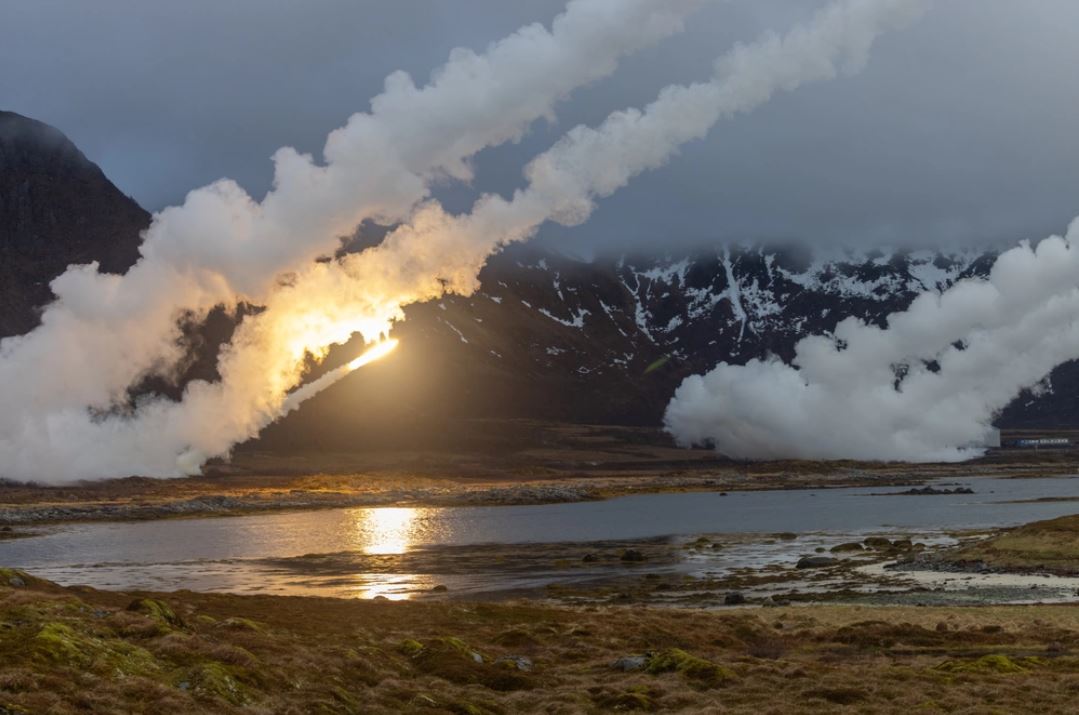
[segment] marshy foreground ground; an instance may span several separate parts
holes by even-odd
[[[1079,605],[930,607],[845,604],[697,609],[596,603],[571,606],[535,601],[387,601],[218,594],[119,592],[59,586],[18,570],[0,569],[0,713],[191,713],[447,713],[464,714],[646,712],[720,713],[915,712],[977,713],[1070,712],[1079,690]],[[1009,568],[1019,572],[1079,573],[1079,517],[1068,517],[1008,530],[937,553],[934,560],[957,568]]]
[[[0,713],[447,713],[466,714],[650,712],[710,713],[927,712],[970,713],[1069,712],[1079,692],[1079,604],[996,605],[979,596],[963,606],[942,605],[957,592],[910,578],[907,569],[942,573],[959,585],[976,576],[1048,578],[1079,576],[1079,516],[934,542],[918,532],[833,544],[819,534],[717,535],[644,541],[424,547],[395,554],[311,554],[274,565],[306,578],[383,571],[485,573],[492,563],[530,573],[612,566],[617,576],[477,598],[441,585],[428,587],[416,602],[172,591],[160,593],[63,587],[22,571],[0,568]],[[628,492],[918,484],[937,477],[977,475],[1027,477],[1075,472],[1079,464],[1071,452],[1014,455],[1003,451],[975,464],[926,466],[781,463],[746,466],[667,446],[642,430],[532,425],[521,441],[540,447],[487,449],[457,454],[416,452],[414,464],[394,455],[291,457],[245,453],[205,477],[167,482],[137,479],[51,488],[7,484],[0,493],[0,539],[23,539],[57,527],[28,525],[78,519],[138,519],[363,504],[493,504],[598,499]],[[691,577],[672,566],[685,560],[785,544],[811,560]],[[1036,584],[1028,598],[1053,600],[1060,594]]]
[[[0,713],[138,712],[361,713],[582,713],[620,711],[707,713],[892,712],[1069,712],[1079,691],[1079,609],[1068,606],[950,608],[827,606],[706,611],[642,607],[557,607],[527,603],[420,603],[179,593],[166,594],[120,593],[57,586],[17,571],[0,572]]]

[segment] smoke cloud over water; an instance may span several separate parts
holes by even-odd
[[[1000,255],[987,279],[965,279],[942,293],[928,292],[916,298],[907,310],[890,315],[884,329],[849,318],[838,325],[833,335],[807,337],[798,343],[792,366],[775,359],[755,360],[743,366],[721,364],[707,374],[685,379],[666,410],[665,425],[681,444],[711,444],[730,457],[754,459],[794,458],[922,461],[957,461],[981,454],[994,417],[1025,388],[1035,387],[1056,366],[1079,355],[1079,219],[1075,219],[1064,236],[1052,236],[1034,246],[1024,243]]]
[[[140,474],[175,476],[195,472],[205,459],[228,454],[233,444],[255,435],[297,401],[289,395],[302,381],[306,357],[320,357],[358,332],[368,341],[387,333],[405,305],[451,292],[472,293],[486,258],[507,242],[527,239],[548,219],[572,226],[587,219],[597,199],[612,194],[634,176],[668,161],[685,143],[702,137],[720,119],[756,107],[777,92],[860,69],[876,36],[913,20],[923,8],[921,0],[841,0],[821,11],[806,26],[736,47],[718,60],[712,81],[665,88],[648,107],[614,112],[597,128],[577,127],[525,168],[528,185],[508,199],[485,195],[467,215],[452,216],[426,197],[431,180],[471,178],[469,158],[481,149],[518,138],[535,119],[552,116],[554,104],[572,90],[613,72],[619,57],[677,32],[697,0],[574,0],[548,30],[532,25],[491,46],[484,56],[458,50],[421,90],[403,73],[391,75],[369,113],[356,115],[328,137],[323,165],[286,147],[275,154],[275,188],[259,203],[226,179],[190,193],[184,205],[158,213],[144,240],[141,261],[125,276],[102,275],[94,266],[73,267],[52,284],[58,300],[46,310],[39,330],[0,343],[0,396],[10,408],[0,413],[0,463],[5,477],[53,481]],[[184,312],[201,317],[216,305],[233,306],[242,300],[264,308],[244,319],[219,359],[220,382],[190,382],[180,402],[149,400],[119,414],[129,386],[150,374],[167,374],[180,358],[177,321]],[[403,224],[376,247],[326,263],[314,259],[334,252],[339,239],[367,218]]]

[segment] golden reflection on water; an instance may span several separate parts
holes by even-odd
[[[382,507],[355,510],[353,523],[354,541],[357,549],[368,555],[391,556],[405,554],[418,542],[423,521],[428,515],[428,509],[405,507]],[[357,584],[352,591],[356,597],[368,599],[382,597],[392,600],[406,600],[414,597],[416,593],[430,588],[430,577],[418,574],[381,573],[377,574],[357,574]]]
[[[386,507],[356,511],[356,535],[360,543],[360,547],[364,553],[375,555],[394,555],[406,553],[416,540],[419,516],[426,510],[406,507]]]
[[[402,576],[378,575],[371,580],[356,587],[353,592],[356,597],[364,599],[371,599],[382,597],[392,601],[413,599],[417,594],[430,588],[430,578],[422,575],[406,575]]]

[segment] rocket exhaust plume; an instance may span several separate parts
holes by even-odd
[[[300,406],[309,399],[320,393],[354,371],[380,359],[394,351],[399,344],[399,340],[390,338],[380,341],[349,362],[322,375],[318,378],[299,387],[287,394],[275,418],[283,417]],[[194,446],[183,451],[177,459],[178,465],[190,471],[197,471],[208,457]]]
[[[426,197],[431,180],[469,180],[469,159],[481,149],[519,138],[534,119],[553,116],[554,104],[576,88],[613,72],[620,57],[674,34],[700,0],[572,0],[550,29],[531,25],[492,45],[483,56],[459,49],[422,90],[404,73],[391,74],[369,113],[357,114],[327,138],[324,165],[287,147],[275,154],[275,188],[259,203],[227,179],[190,193],[184,205],[160,212],[145,235],[140,262],[124,276],[102,275],[93,265],[72,267],[51,284],[59,299],[45,310],[39,330],[0,343],[0,397],[10,408],[0,413],[0,464],[5,477],[56,482],[133,474],[176,476],[196,472],[204,458],[227,455],[233,444],[256,435],[297,399],[307,358],[319,359],[357,333],[369,341],[387,333],[406,305],[452,292],[468,294],[478,288],[478,274],[488,256],[509,241],[526,240],[548,219],[572,226],[587,219],[597,199],[611,194],[640,172],[663,165],[684,143],[703,137],[718,120],[753,109],[779,91],[859,70],[879,33],[908,24],[923,10],[923,0],[836,0],[805,25],[734,48],[717,61],[713,78],[703,83],[665,88],[650,106],[612,113],[598,128],[578,126],[526,166],[527,186],[509,198],[484,195],[467,215],[452,216]],[[220,381],[188,383],[181,401],[147,400],[127,409],[126,388],[149,374],[169,374],[180,358],[177,319],[184,314],[202,317],[215,305],[233,306],[243,301],[263,307],[242,321],[218,362]],[[328,262],[315,259],[333,254],[339,239],[368,218],[401,225],[378,246]]]
[[[352,372],[386,356],[398,347],[399,341],[391,338],[379,342],[348,363],[319,377],[315,380],[305,384],[287,395],[281,410],[280,417],[297,408],[306,400],[321,392]]]
[[[386,356],[398,346],[399,340],[391,338],[380,342],[347,364],[348,371],[352,371],[357,369],[374,361]]]

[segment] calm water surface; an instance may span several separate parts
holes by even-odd
[[[83,583],[104,588],[213,590],[399,597],[439,582],[469,589],[468,578],[445,579],[433,574],[349,574],[348,578],[312,580],[268,566],[261,560],[347,552],[394,555],[426,546],[549,543],[725,533],[810,532],[839,539],[863,533],[975,528],[1005,526],[1079,512],[1079,502],[1017,503],[1013,501],[1046,497],[1079,497],[1079,478],[983,479],[953,482],[974,488],[975,495],[893,496],[898,488],[871,488],[715,493],[648,494],[595,502],[531,506],[416,508],[361,508],[163,521],[78,524],[51,528],[34,537],[0,542],[0,564],[25,569],[62,583]],[[531,580],[514,575],[516,585],[535,586],[550,581],[549,574],[538,574]]]

